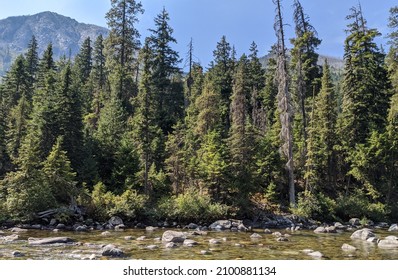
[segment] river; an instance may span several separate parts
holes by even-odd
[[[4,230],[0,235],[0,259],[26,259],[45,260],[60,259],[64,260],[75,259],[107,259],[101,255],[101,247],[110,243],[121,249],[124,253],[123,259],[166,260],[178,259],[183,260],[234,260],[238,259],[251,260],[305,260],[318,259],[351,260],[398,260],[398,249],[381,249],[374,243],[363,241],[350,240],[351,232],[316,234],[312,231],[305,230],[292,232],[281,230],[282,234],[289,234],[286,242],[277,242],[275,235],[267,234],[261,231],[254,231],[261,236],[257,238],[251,238],[252,232],[220,232],[210,231],[205,235],[193,236],[189,238],[195,240],[198,244],[191,247],[180,245],[174,248],[166,248],[161,239],[164,230],[160,229],[150,232],[143,230],[129,229],[122,231],[110,231],[104,234],[103,231],[75,232],[55,232],[40,230],[33,230],[17,233],[18,239],[10,242],[5,240],[4,236],[9,236],[13,233]],[[71,238],[76,242],[69,244],[37,245],[29,245],[28,238],[33,237],[37,238],[54,237],[65,236]],[[379,239],[387,236],[396,235],[386,230],[378,230],[374,232]],[[344,243],[354,246],[358,250],[352,251],[345,251],[341,248]],[[319,251],[323,257],[308,255],[312,251]],[[220,244],[209,244],[210,239],[220,240]]]

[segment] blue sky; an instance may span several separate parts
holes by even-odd
[[[174,36],[178,42],[175,48],[183,59],[186,57],[187,47],[191,37],[193,38],[196,60],[206,67],[212,59],[212,53],[221,36],[226,35],[229,42],[236,47],[238,55],[247,52],[252,41],[256,42],[259,47],[259,54],[263,55],[267,53],[270,47],[276,40],[273,27],[275,9],[272,0],[141,0],[145,10],[145,14],[141,16],[138,26],[143,38],[148,34],[148,28],[153,28],[153,19],[165,6],[171,17],[170,25],[174,28]],[[343,53],[344,32],[347,22],[344,17],[349,13],[349,8],[358,4],[358,0],[336,0],[332,1],[318,0],[301,0],[302,5],[309,16],[312,24],[316,29],[322,41],[319,52],[323,54],[341,57]],[[33,14],[44,11],[53,11],[74,18],[80,22],[91,23],[106,26],[105,14],[110,8],[110,0],[14,0],[12,1],[2,1],[0,12],[0,18],[11,16]],[[369,26],[376,28],[385,36],[389,31],[387,27],[389,9],[398,4],[396,0],[362,0],[361,2],[364,14]],[[284,13],[287,37],[293,37],[292,6],[293,0],[283,0]],[[381,38],[378,43],[385,43],[385,39]]]

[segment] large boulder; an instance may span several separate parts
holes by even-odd
[[[62,243],[69,243],[74,242],[74,240],[68,237],[51,237],[49,238],[29,238],[28,240],[28,244],[31,245],[44,245]]]
[[[227,230],[231,229],[232,225],[232,222],[229,220],[218,220],[210,225],[209,228],[213,230]]]
[[[389,227],[388,231],[393,232],[391,231],[395,232],[398,231],[398,224],[393,224]]]
[[[372,237],[375,237],[375,235],[372,230],[371,230],[367,228],[363,228],[365,229],[358,230],[354,232],[351,236],[351,239],[363,240],[365,241]]]
[[[122,257],[124,254],[124,252],[120,249],[116,247],[116,246],[112,244],[108,244],[102,248],[102,256],[117,257]]]
[[[185,233],[176,231],[168,230],[169,231],[165,231],[162,236],[162,242],[167,242],[167,243],[171,242],[176,243],[183,243],[186,238],[186,234]]]
[[[379,248],[388,249],[397,249],[398,247],[398,237],[394,236],[389,236],[382,240],[379,240],[378,245]]]
[[[123,225],[124,224],[122,219],[121,218],[117,216],[114,216],[110,218],[108,222],[108,224],[112,225],[113,226]]]

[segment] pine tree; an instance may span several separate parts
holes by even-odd
[[[113,70],[110,73],[110,80],[112,85],[113,91],[122,102],[124,107],[128,109],[130,99],[133,95],[135,89],[133,77],[137,68],[136,57],[140,44],[139,39],[140,35],[136,27],[138,20],[138,15],[143,13],[142,5],[139,1],[133,0],[111,0],[111,8],[106,15],[107,23],[110,30],[110,33],[106,41],[108,56],[107,68]]]
[[[29,76],[29,81],[30,87],[33,87],[33,85],[36,81],[37,72],[39,59],[38,52],[38,44],[36,39],[33,35],[32,38],[28,46],[28,50],[26,54],[26,69]]]
[[[168,13],[164,7],[160,14],[157,15],[155,19],[155,28],[150,30],[151,34],[148,43],[152,52],[151,65],[153,83],[155,92],[157,97],[158,111],[157,113],[159,125],[165,135],[166,135],[172,131],[172,127],[183,117],[184,101],[183,88],[181,79],[179,78],[180,70],[177,65],[180,60],[177,52],[170,45],[177,42],[173,36],[173,29],[169,24],[170,18]]]
[[[37,74],[37,79],[38,87],[45,87],[46,77],[48,73],[48,72],[57,70],[56,69],[56,67],[55,62],[53,58],[53,48],[51,42],[47,47],[43,54],[42,58],[40,59],[38,63]]]
[[[58,203],[63,204],[74,204],[77,195],[76,180],[76,173],[72,171],[72,167],[67,155],[67,152],[62,149],[63,144],[62,142],[64,137],[60,136],[57,139],[50,153],[44,162],[42,170],[44,177],[44,184],[48,185]]]
[[[308,141],[308,155],[306,163],[307,171],[305,176],[306,180],[306,189],[311,192],[315,190],[332,194],[335,190],[335,177],[337,168],[336,163],[336,152],[334,148],[336,144],[336,138],[337,104],[329,66],[326,60],[323,67],[323,73],[321,90],[316,98],[308,131],[309,136]]]
[[[305,164],[305,160],[307,156],[307,131],[308,127],[307,100],[314,94],[312,93],[318,91],[316,83],[318,78],[320,78],[319,69],[317,65],[318,59],[318,55],[316,51],[321,42],[317,37],[316,29],[310,24],[309,18],[305,13],[300,1],[294,0],[294,6],[295,38],[291,40],[293,47],[291,54],[292,81],[292,94],[296,109],[300,113],[295,115],[295,143],[298,148],[300,163],[301,167]]]
[[[267,131],[271,130],[274,124],[275,120],[275,114],[277,105],[277,101],[278,87],[276,77],[277,66],[277,62],[275,58],[277,54],[275,47],[273,47],[268,54],[269,58],[265,73],[265,87],[261,93],[263,106],[264,106],[265,121],[264,126],[262,129],[263,131]]]
[[[380,35],[376,29],[368,29],[360,6],[351,8],[351,14],[346,18],[353,21],[348,26],[348,35],[345,42],[345,71],[343,81],[343,97],[342,112],[339,118],[338,126],[341,144],[342,155],[346,163],[344,167],[346,171],[350,169],[349,164],[354,160],[351,153],[354,152],[356,145],[365,144],[373,131],[382,132],[386,122],[390,96],[389,90],[390,84],[388,79],[384,61],[385,56],[378,48],[375,42],[375,38]]]

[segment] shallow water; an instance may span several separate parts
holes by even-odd
[[[111,235],[101,235],[101,231],[93,231],[80,233],[74,232],[56,232],[32,230],[22,233],[18,233],[19,239],[12,242],[6,242],[0,238],[0,259],[36,259],[40,260],[59,259],[65,260],[72,259],[87,259],[95,254],[95,259],[105,259],[101,255],[101,246],[109,244],[113,244],[122,249],[125,255],[122,259],[167,260],[176,259],[197,260],[233,260],[237,259],[254,260],[300,260],[315,259],[302,251],[307,249],[322,252],[322,259],[347,260],[398,260],[398,249],[378,249],[377,244],[364,241],[354,241],[350,239],[352,232],[345,232],[334,234],[316,234],[311,231],[281,232],[290,234],[288,242],[277,242],[275,236],[257,231],[262,238],[250,238],[252,232],[210,232],[206,235],[188,237],[200,243],[192,248],[180,245],[176,248],[165,248],[164,244],[156,238],[161,238],[164,230],[151,231],[135,230],[109,231]],[[31,246],[27,241],[29,237],[58,237],[60,236],[68,236],[77,242],[72,244]],[[345,252],[340,248],[345,242],[357,248],[356,251]],[[375,232],[379,239],[393,234],[386,231],[380,230]],[[209,239],[219,239],[222,243],[215,245],[209,244]],[[16,251],[23,253],[23,257],[13,257],[12,252]],[[147,249],[148,245],[156,245],[156,249]],[[142,242],[135,239],[142,236],[146,236]],[[11,235],[11,232],[4,231],[3,236]],[[126,240],[124,236],[132,236],[132,240]]]

